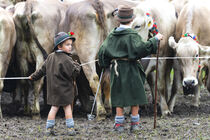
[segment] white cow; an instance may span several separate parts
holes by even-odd
[[[15,25],[13,21],[12,16],[5,10],[1,8],[0,9],[0,77],[5,77],[10,60],[13,48],[15,44],[16,40],[16,34]],[[1,95],[3,87],[3,80],[0,80],[0,118],[2,118],[1,105]]]
[[[143,3],[139,4],[135,10],[135,12],[137,16],[134,20],[133,23],[133,28],[137,30],[141,30],[139,32],[142,37],[146,40],[148,36],[148,29],[143,32],[143,27],[145,30],[145,26],[149,26],[153,25],[152,21],[146,21],[141,19],[147,19],[145,18],[139,17],[140,13],[142,13],[142,15],[146,16],[146,13],[150,13],[150,15],[154,20],[157,24],[158,29],[160,33],[164,35],[164,39],[160,42],[160,52],[159,56],[162,57],[173,56],[173,54],[172,50],[168,48],[168,40],[169,36],[173,35],[175,31],[176,20],[175,9],[173,5],[168,2],[164,0],[157,1],[153,0],[148,0]],[[171,113],[171,112],[168,107],[168,103],[170,92],[170,72],[172,68],[172,61],[170,60],[159,60],[158,79],[158,92],[160,97],[159,99],[159,103],[161,110],[162,115],[164,116]],[[150,62],[145,72],[147,75],[152,71],[155,69],[156,60],[150,60]]]
[[[189,59],[178,59],[181,71],[182,79],[182,83],[185,95],[186,94],[194,94],[194,99],[192,105],[197,107],[198,105],[199,107],[200,90],[200,86],[201,82],[199,79],[199,65],[201,65],[201,69],[204,67],[210,68],[209,62],[208,59],[199,59],[195,57],[203,57],[210,56],[209,52],[210,48],[206,46],[210,46],[210,41],[209,37],[210,33],[210,25],[209,27],[210,22],[209,17],[210,11],[209,4],[210,6],[210,1],[206,0],[202,0],[198,1],[190,1],[182,10],[178,19],[178,21],[176,27],[176,32],[175,36],[178,43],[176,43],[173,37],[170,37],[169,42],[170,46],[175,50],[177,56],[182,57],[193,57],[195,58]],[[176,97],[176,93],[173,93],[171,100],[170,106],[170,110],[173,111],[173,109],[175,102]],[[209,90],[210,91],[209,85],[207,85]]]
[[[15,12],[13,16],[15,22],[17,33],[17,41],[16,58],[17,64],[20,69],[20,76],[28,76],[42,65],[44,59],[47,55],[53,51],[53,47],[54,43],[53,41],[54,37],[59,31],[63,31],[61,29],[66,10],[71,3],[77,1],[59,0],[49,0],[51,1],[41,0],[37,1],[31,0],[26,1],[28,2],[20,2],[15,5]],[[29,107],[27,103],[27,98],[29,90],[29,84],[27,80],[22,80],[18,83],[20,84],[17,89],[18,94],[22,93],[25,97],[25,110],[27,114],[31,112],[34,119],[40,118],[39,94],[42,88],[43,84],[43,79],[40,80],[33,83],[34,93],[34,102],[32,106],[32,111]],[[24,87],[24,91],[22,88],[20,87]]]

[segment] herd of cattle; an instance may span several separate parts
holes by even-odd
[[[19,76],[26,77],[41,66],[47,55],[53,51],[53,39],[55,34],[61,31],[73,31],[77,40],[74,45],[74,53],[79,59],[82,64],[86,62],[88,64],[82,66],[89,87],[95,94],[99,83],[99,78],[96,69],[96,63],[88,63],[96,60],[97,53],[101,44],[111,30],[119,24],[115,20],[113,11],[121,4],[133,6],[136,17],[132,23],[132,28],[139,32],[145,41],[150,37],[150,31],[154,24],[157,24],[159,32],[164,35],[164,39],[160,43],[160,57],[194,57],[189,59],[163,59],[159,60],[158,79],[158,100],[161,110],[163,116],[171,114],[174,107],[177,93],[182,81],[183,90],[185,94],[194,94],[194,99],[191,104],[199,107],[200,87],[203,84],[207,86],[208,91],[210,91],[210,76],[208,72],[210,65],[208,57],[210,56],[210,21],[207,15],[210,15],[209,0],[138,0],[119,0],[115,1],[111,0],[29,0],[17,3],[9,6],[10,2],[0,0],[0,76],[5,77],[9,66],[15,65],[15,71]],[[44,79],[32,83],[26,80],[22,80],[18,81],[15,89],[17,98],[24,94],[26,112],[30,112],[34,118],[40,117],[39,97],[44,83]],[[98,119],[102,119],[110,111],[109,80],[108,69],[104,75],[101,89],[96,99],[96,110]],[[152,93],[154,93],[154,82],[155,60],[146,61],[142,61]],[[27,100],[29,91],[29,87],[33,87],[34,102],[31,108],[28,105]],[[88,105],[88,90],[87,90],[81,100],[84,107]],[[0,101],[2,92],[4,85],[4,81],[0,79]],[[172,69],[174,70],[173,82],[171,82],[170,74]],[[0,118],[2,118],[1,105],[0,103]],[[101,98],[104,93],[105,99]],[[205,70],[205,77],[202,75]],[[198,57],[207,57],[201,59]]]

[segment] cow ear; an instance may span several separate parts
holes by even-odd
[[[199,45],[199,55],[202,56],[209,56],[210,54],[210,46],[205,46]]]
[[[147,20],[146,25],[147,23],[146,27],[147,25],[148,29],[152,29],[154,23],[152,17],[150,16],[145,16],[148,18],[146,18]]]
[[[170,47],[174,49],[178,48],[177,47],[177,44],[173,36],[171,36],[168,41]]]

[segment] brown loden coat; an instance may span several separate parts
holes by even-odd
[[[57,106],[65,106],[73,103],[75,96],[79,93],[77,93],[75,81],[76,77],[79,73],[81,68],[80,69],[79,63],[73,61],[73,60],[70,56],[70,55],[64,52],[54,52],[49,55],[40,69],[39,69],[31,75],[32,79],[33,80],[37,80],[41,78],[42,76],[46,75],[47,81],[47,104]]]

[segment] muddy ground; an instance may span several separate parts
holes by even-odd
[[[9,93],[3,93],[2,102],[3,113],[4,117],[3,120],[0,120],[0,140],[7,139],[18,139],[26,140],[45,139],[54,139],[52,140],[61,139],[91,139],[100,140],[102,139],[107,140],[115,140],[122,139],[126,140],[143,139],[149,139],[162,140],[169,139],[182,140],[186,139],[205,140],[210,140],[210,93],[206,90],[202,88],[201,95],[201,103],[199,108],[191,107],[192,97],[185,97],[179,93],[173,115],[165,118],[160,118],[160,111],[158,111],[157,124],[157,128],[153,130],[153,107],[152,103],[143,108],[140,112],[141,118],[141,124],[142,128],[140,132],[136,133],[129,133],[129,117],[127,116],[125,127],[126,127],[125,132],[120,134],[112,131],[114,120],[114,116],[110,117],[103,121],[98,122],[94,121],[88,121],[85,113],[81,111],[80,105],[75,106],[74,113],[75,126],[77,133],[75,137],[65,135],[65,123],[64,114],[62,110],[60,110],[56,119],[56,124],[55,129],[57,132],[58,136],[50,137],[46,137],[44,133],[45,131],[45,127],[46,119],[49,108],[41,106],[41,120],[32,120],[30,116],[23,115],[23,109],[19,108],[15,105],[11,104],[12,100]]]

